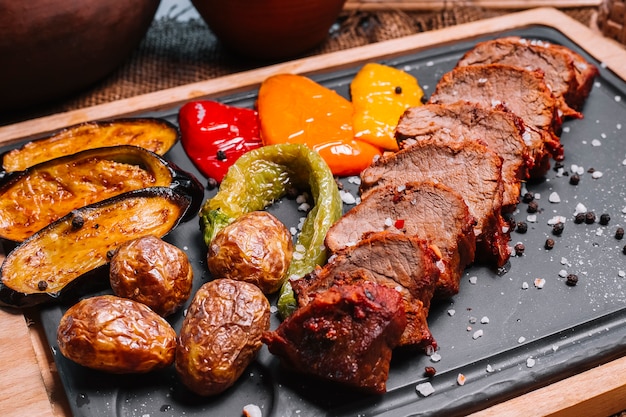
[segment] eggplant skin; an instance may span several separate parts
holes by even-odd
[[[121,146],[91,149],[67,156],[54,159],[31,167],[23,171],[13,172],[0,181],[0,238],[13,242],[21,242],[50,223],[76,209],[132,190],[155,186],[166,186],[179,187],[182,177],[185,181],[191,175],[170,164],[160,156],[145,149],[134,146]]]
[[[193,281],[193,270],[186,254],[179,248],[152,235],[148,235],[124,243],[117,248],[110,261],[109,278],[111,287],[115,295],[137,301],[147,305],[158,314],[165,317],[177,311],[189,298],[191,294]]]
[[[176,332],[168,322],[145,305],[135,301],[111,295],[103,295],[83,299],[69,308],[63,316],[57,329],[57,340],[60,352],[67,358],[85,367],[102,371],[121,374],[132,373],[145,373],[168,366],[173,363],[176,347]]]
[[[49,136],[29,142],[19,148],[8,151],[2,155],[2,168],[5,172],[22,171],[29,167],[45,161],[72,154],[88,149],[121,145],[132,145],[142,147],[163,156],[180,138],[179,130],[175,125],[161,118],[124,118],[116,120],[88,122],[68,127]]]
[[[90,283],[88,277],[109,263],[109,255],[124,242],[147,235],[164,236],[177,226],[190,206],[193,198],[167,187],[150,187],[139,190],[131,191],[76,210],[47,226],[14,248],[6,257],[0,270],[0,306],[26,307],[76,296],[83,285],[88,288]]]
[[[286,277],[293,253],[293,242],[291,234],[284,224],[271,214],[264,211],[254,211],[238,217],[235,221],[219,231],[209,246],[207,256],[207,266],[213,276],[244,281],[256,285],[266,294],[271,294],[279,290]]]
[[[256,356],[262,345],[261,336],[270,327],[270,303],[259,288],[250,283],[228,279],[216,279],[203,285],[196,293],[189,307],[179,333],[175,357],[175,366],[177,374],[185,386],[198,395],[205,396],[217,395],[233,385]]]

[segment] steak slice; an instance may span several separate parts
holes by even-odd
[[[568,104],[575,109],[581,110],[593,86],[593,81],[599,72],[597,67],[589,62],[581,55],[571,49],[561,45],[552,44],[550,48],[558,49],[567,54],[572,58],[575,70],[577,83],[577,87],[571,96],[566,97]]]
[[[514,210],[519,201],[521,182],[528,179],[529,167],[532,163],[527,146],[524,141],[524,126],[523,121],[512,113],[485,107],[474,103],[460,102],[448,105],[434,104],[427,104],[407,109],[400,119],[396,129],[396,137],[404,149],[416,141],[427,139],[432,139],[445,142],[454,141],[477,140],[482,142],[503,158],[502,175],[504,184],[503,209],[509,212]]]
[[[530,70],[540,69],[544,74],[546,83],[552,92],[563,115],[576,118],[582,118],[582,114],[576,110],[574,104],[577,100],[578,90],[577,72],[571,55],[560,48],[554,47],[551,43],[534,40],[529,40],[518,37],[506,37],[479,43],[462,57],[456,66],[493,64],[494,63],[511,65]]]
[[[415,236],[428,242],[437,247],[441,255],[440,274],[435,291],[435,298],[449,297],[458,293],[461,275],[466,267],[474,261],[476,246],[476,238],[474,234],[474,220],[461,196],[446,186],[429,182],[407,183],[405,187],[388,186],[374,187],[367,197],[345,214],[328,230],[325,241],[326,246],[333,254],[354,244],[370,233],[385,231],[405,234],[409,236]]]
[[[366,281],[393,288],[400,292],[403,298],[407,320],[407,324],[400,341],[400,346],[423,347],[435,344],[427,323],[428,310],[440,272],[436,264],[439,258],[434,250],[430,248],[428,242],[413,236],[384,232],[379,232],[363,238],[354,246],[348,247],[331,257],[326,265],[316,269],[302,278],[290,281],[300,308],[310,303],[316,293],[326,290],[338,282],[352,283]]]
[[[527,141],[534,164],[532,176],[537,177],[548,172],[550,156],[560,161],[563,157],[563,149],[556,131],[560,130],[561,122],[555,100],[544,81],[543,72],[539,70],[532,71],[512,66],[500,64],[489,64],[458,67],[447,73],[442,77],[430,99],[431,104],[449,104],[461,101],[467,101],[477,103],[487,107],[501,107],[511,111],[522,119],[529,134],[529,141]]]
[[[275,331],[264,332],[261,340],[267,345],[270,352],[280,357],[282,362],[289,368],[310,375],[340,383],[372,393],[385,393],[392,351],[400,339],[406,325],[406,318],[401,296],[393,289],[368,282],[360,282],[354,285],[339,284],[317,294],[308,305],[298,310],[279,325]]]
[[[374,187],[391,185],[398,187],[412,182],[429,181],[442,183],[461,195],[468,207],[471,215],[477,221],[474,231],[477,238],[476,258],[480,261],[494,263],[499,267],[504,265],[510,256],[508,226],[502,216],[502,197],[503,187],[501,175],[501,158],[487,147],[477,142],[472,141],[460,143],[440,143],[430,140],[422,140],[406,149],[380,158],[361,173],[361,192],[363,201]]]

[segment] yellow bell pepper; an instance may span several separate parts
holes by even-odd
[[[396,127],[401,116],[407,108],[422,105],[421,100],[424,94],[416,78],[402,70],[376,63],[368,63],[361,68],[353,80],[350,86],[351,97],[354,108],[353,127],[355,134],[355,138],[386,150],[397,151],[398,146],[394,136]]]

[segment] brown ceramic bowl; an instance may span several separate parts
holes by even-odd
[[[21,109],[27,106],[35,106],[50,100],[57,99],[79,90],[109,74],[122,63],[139,43],[145,34],[156,13],[160,0],[84,0],[78,1],[56,0],[34,0],[30,1],[0,0],[0,89],[0,111]]]
[[[193,5],[219,40],[228,48],[244,56],[265,60],[279,59],[294,57],[311,49],[326,39],[330,28],[343,8],[345,0],[192,0]]]

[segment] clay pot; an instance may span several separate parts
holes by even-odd
[[[137,46],[145,34],[156,13],[160,0],[141,0],[130,2],[123,0],[36,0],[28,1],[0,0],[0,89],[0,110],[16,110],[66,96],[87,86],[109,74],[121,64]]]
[[[335,21],[343,8],[345,0],[191,0],[194,6],[220,42],[233,51],[244,56],[264,60],[280,59],[294,57],[318,45],[327,38],[330,27]]]

